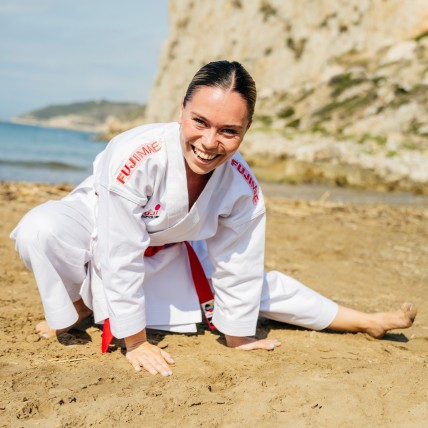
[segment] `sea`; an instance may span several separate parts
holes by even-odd
[[[97,154],[105,148],[107,141],[98,141],[95,133],[19,124],[4,122],[0,122],[0,181],[21,181],[51,183],[67,183],[73,185],[77,185],[92,173],[92,164]]]

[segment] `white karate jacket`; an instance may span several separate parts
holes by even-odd
[[[120,338],[135,334],[147,326],[182,325],[201,321],[201,314],[191,275],[186,251],[182,244],[170,246],[151,257],[143,257],[146,247],[190,241],[206,241],[194,244],[207,274],[211,277],[215,298],[213,322],[220,332],[236,336],[249,336],[255,334],[263,282],[265,233],[265,208],[260,188],[246,163],[238,153],[230,160],[215,170],[199,198],[189,212],[185,164],[179,140],[180,127],[177,123],[141,126],[126,132],[113,139],[94,163],[93,189],[98,196],[94,204],[95,226],[92,237],[93,269],[82,289],[85,302],[91,299],[97,317],[103,319],[109,316],[113,335]],[[82,187],[92,187],[90,180],[83,183]]]

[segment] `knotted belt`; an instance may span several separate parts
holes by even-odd
[[[188,254],[192,277],[202,311],[203,312],[207,323],[210,329],[214,331],[215,327],[211,321],[213,315],[214,303],[214,297],[209,283],[197,255],[189,242],[184,241]],[[104,322],[101,347],[102,353],[106,353],[113,339],[111,331],[109,317]],[[151,257],[158,253],[161,249],[168,248],[169,244],[161,246],[153,246],[147,248],[144,254],[145,257]]]

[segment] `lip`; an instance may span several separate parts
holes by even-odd
[[[190,145],[193,153],[197,161],[207,164],[211,163],[216,160],[219,156],[222,156],[219,154],[217,154],[206,152],[200,149],[193,145]],[[205,159],[199,156],[196,151],[198,151],[207,155],[210,156],[214,155],[215,156],[211,159]]]

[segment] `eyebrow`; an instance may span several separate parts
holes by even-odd
[[[239,130],[243,129],[243,127],[239,125],[227,124],[229,125],[223,125],[222,128],[233,128]],[[191,111],[191,115],[192,114],[205,121],[206,122],[210,123],[210,121],[202,115],[194,111]]]

